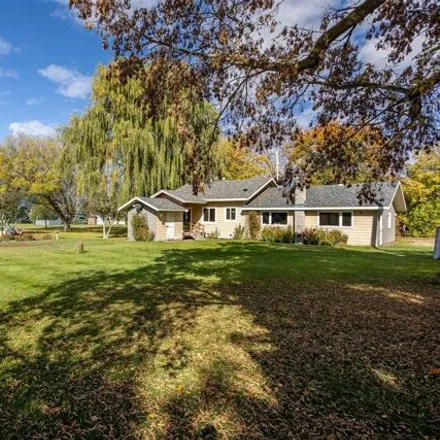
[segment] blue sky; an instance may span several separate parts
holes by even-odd
[[[81,111],[87,105],[92,75],[98,63],[107,63],[111,57],[111,52],[102,50],[100,37],[82,28],[70,15],[63,0],[0,0],[0,139],[14,132],[23,132],[29,134],[50,134],[57,125],[67,122],[70,114],[75,111]]]

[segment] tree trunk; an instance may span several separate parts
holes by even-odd
[[[64,230],[65,232],[70,231],[71,227],[70,223],[65,222],[64,225]]]
[[[111,219],[108,220],[108,228],[106,231],[105,226],[107,222],[107,221],[104,217],[103,219],[103,230],[104,232],[103,237],[104,239],[108,239],[110,235],[110,233],[112,226]]]
[[[434,259],[439,260],[440,260],[440,228],[439,226],[436,230],[435,241],[434,255]]]

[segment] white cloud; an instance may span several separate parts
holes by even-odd
[[[280,22],[281,25],[288,26],[292,26],[296,24],[300,26],[314,27],[319,25],[323,14],[328,9],[329,1],[321,0],[286,0],[280,4],[279,11],[277,18]]]
[[[11,53],[12,51],[19,52],[19,49],[15,47],[10,43],[0,37],[0,55],[7,55]]]
[[[8,128],[14,136],[22,135],[37,136],[53,136],[56,132],[54,126],[46,125],[37,120],[33,121],[15,122],[9,124]]]
[[[58,85],[56,92],[57,93],[70,98],[86,99],[91,91],[92,81],[92,77],[83,75],[76,70],[53,64],[37,71],[42,75]]]
[[[26,102],[27,105],[32,106],[37,105],[41,103],[45,100],[43,97],[32,97],[34,98],[27,99]]]
[[[6,69],[0,68],[0,77],[18,78],[18,74],[15,70],[11,69]]]
[[[376,48],[378,41],[377,39],[366,40],[364,45],[360,48],[359,55],[362,61],[375,65],[379,70],[391,65],[388,61],[388,57],[391,51],[390,49],[378,49]],[[392,67],[399,69],[403,69],[414,63],[414,59],[417,54],[421,52],[424,39],[423,34],[414,40],[412,44],[412,51],[397,65]]]
[[[309,107],[305,108],[295,116],[295,118],[298,124],[302,129],[306,129],[310,128],[310,124],[316,117],[319,110],[318,111],[314,111],[311,106],[307,106]]]
[[[158,1],[154,0],[131,0],[131,9],[146,8],[148,8],[155,5]]]

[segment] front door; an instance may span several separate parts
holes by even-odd
[[[167,240],[173,240],[175,237],[175,220],[174,213],[169,212],[171,213],[167,213],[166,222],[165,221],[166,231],[166,236]]]
[[[191,210],[192,209],[188,208],[188,211],[183,213],[183,231],[186,232],[191,232]]]

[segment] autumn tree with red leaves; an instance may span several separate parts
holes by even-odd
[[[161,0],[152,7],[133,9],[129,0],[70,0],[70,5],[87,24],[101,34],[105,47],[112,48],[116,60],[124,66],[127,76],[132,65],[139,63],[186,63],[192,67],[194,85],[202,85],[206,98],[222,105],[219,121],[236,135],[241,135],[249,145],[258,149],[284,144],[297,136],[299,128],[295,117],[311,105],[315,112],[314,122],[323,126],[336,120],[351,127],[356,131],[368,126],[380,130],[384,138],[381,161],[373,164],[370,171],[373,178],[380,178],[385,174],[395,175],[401,170],[411,154],[437,141],[439,136],[440,44],[440,3],[436,0],[350,0],[342,6],[334,0],[323,13],[319,27],[304,28],[293,22],[280,24],[279,5],[272,0]],[[387,63],[383,68],[364,62],[359,49],[369,40],[373,40],[376,48],[387,51]],[[339,142],[323,151],[329,162],[341,163],[346,137],[341,136]],[[423,42],[407,68],[401,63],[415,47],[416,40],[421,38]],[[298,184],[308,184],[309,176],[301,175]],[[346,170],[351,170],[355,164],[345,161]],[[345,174],[341,173],[341,182],[345,181]]]

